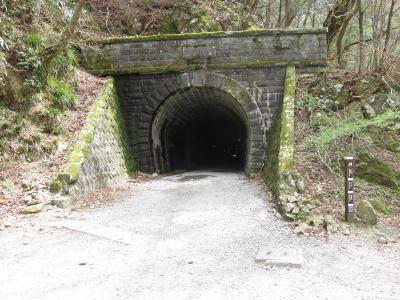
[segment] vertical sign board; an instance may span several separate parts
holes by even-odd
[[[351,222],[353,218],[354,212],[354,174],[355,170],[354,159],[353,157],[345,157],[345,219],[347,222]]]

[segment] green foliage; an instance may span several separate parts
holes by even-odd
[[[392,120],[398,117],[399,113],[398,111],[390,110],[389,111],[372,119],[364,119],[359,113],[355,112],[348,117],[341,120],[338,120],[335,126],[325,126],[321,127],[319,134],[313,137],[309,141],[309,143],[313,144],[315,147],[327,149],[333,141],[340,139],[340,138],[353,136],[361,133],[365,131],[368,126],[375,126],[380,128],[384,128],[390,124]]]
[[[63,187],[63,183],[59,180],[57,179],[53,181],[50,185],[50,192],[53,193],[57,193],[61,191]]]
[[[0,9],[7,12],[8,16],[16,18],[20,18],[28,21],[31,17],[36,1],[37,0],[1,0],[0,3]]]
[[[17,45],[16,50],[17,66],[28,72],[29,76],[25,79],[25,83],[28,87],[36,90],[40,89],[43,85],[44,71],[42,56],[42,51],[44,47],[43,41],[41,37],[38,33],[33,32],[26,35],[24,40],[19,42]]]
[[[305,110],[309,111],[307,112],[312,112],[316,110],[321,108],[318,98],[307,92],[298,88],[298,90],[302,92],[304,94],[303,95],[300,101],[297,101],[296,105],[298,109]]]
[[[190,32],[206,31],[209,32],[221,31],[223,29],[222,28],[219,22],[214,20],[206,10],[201,10],[195,13],[195,14],[194,23],[192,20],[187,26],[187,31]]]
[[[42,37],[38,33],[34,32],[29,34],[28,33],[26,40],[28,46],[34,48],[39,49],[42,47],[43,43]]]
[[[59,80],[55,77],[50,74],[47,78],[47,82],[49,91],[51,98],[51,104],[52,108],[56,109],[62,112],[68,109],[74,108],[76,105],[76,97],[74,89],[68,84]]]
[[[52,75],[47,75],[47,84],[48,96],[50,103],[41,111],[39,116],[39,120],[42,125],[45,132],[56,134],[60,134],[62,130],[60,126],[61,122],[63,121],[65,116],[64,113],[66,110],[75,108],[77,104],[76,101],[77,99],[74,88],[69,84],[58,79]]]
[[[383,201],[378,199],[373,199],[369,201],[374,208],[376,210],[384,214],[389,214],[389,211]]]
[[[227,9],[227,7],[222,7],[222,11],[225,17],[223,21],[224,25],[224,27],[229,29],[230,30],[244,30],[249,28],[250,26],[246,20],[245,19],[245,15],[243,14],[244,8],[242,1],[232,2],[232,7]],[[227,10],[227,13],[224,12]]]
[[[315,132],[304,142],[309,148],[313,158],[318,158],[334,176],[338,183],[342,184],[343,170],[343,157],[350,154],[355,155],[367,147],[371,142],[372,135],[371,128],[375,128],[381,137],[383,131],[391,127],[400,114],[397,108],[387,109],[377,116],[369,119],[364,119],[362,108],[362,103],[348,101],[349,96],[346,91],[352,88],[344,86],[337,79],[332,81],[319,79],[315,81],[319,85],[313,85],[309,87],[309,92],[300,89],[302,96],[300,100],[296,102],[297,109],[307,113],[309,120],[305,127]],[[396,139],[390,140],[382,137],[386,142],[380,145],[395,146],[397,145]],[[391,147],[396,151],[397,147]]]
[[[64,118],[64,114],[58,109],[50,107],[45,107],[40,113],[40,114],[39,118],[43,128],[43,131],[47,133],[59,134],[63,131],[60,127],[61,122]]]
[[[11,192],[15,187],[12,183],[6,182],[2,184],[2,188],[4,191]]]
[[[74,50],[70,48],[66,50],[61,54],[55,58],[51,60],[48,66],[48,74],[49,74],[57,78],[66,76],[69,72],[72,72],[71,67],[77,65],[77,58]]]
[[[165,12],[159,16],[158,21],[159,27],[159,31],[161,34],[178,33],[178,28],[176,23],[172,17],[172,14],[169,12]]]
[[[19,135],[21,131],[26,125],[26,120],[20,117],[20,116],[16,114],[11,117],[5,118],[0,122],[0,130],[1,128],[0,134],[0,138],[5,138],[3,137],[9,138],[13,138]],[[1,113],[0,116],[1,118]]]

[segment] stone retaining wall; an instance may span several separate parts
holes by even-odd
[[[130,150],[127,141],[124,120],[122,116],[114,85],[113,79],[109,78],[87,117],[84,127],[79,134],[77,141],[68,155],[68,161],[62,168],[57,180],[53,182],[52,187],[53,192],[60,190],[65,194],[74,197],[89,193],[120,180],[128,175],[134,169],[134,165]]]
[[[277,115],[274,127],[271,131],[271,140],[266,154],[265,165],[263,169],[263,176],[265,181],[277,200],[280,196],[283,177],[293,172],[294,162],[294,107],[295,85],[295,67],[287,67],[286,71],[282,105]]]

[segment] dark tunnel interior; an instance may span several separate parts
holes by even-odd
[[[171,170],[184,169],[206,169],[229,170],[239,170],[244,167],[246,132],[244,126],[229,113],[216,113],[200,114],[187,125],[169,138],[169,147]]]
[[[205,88],[192,88],[187,91],[173,96],[158,113],[158,118],[153,127],[153,139],[158,140],[158,144],[155,148],[155,164],[160,173],[177,170],[187,170],[204,169],[222,171],[240,171],[245,169],[247,141],[247,128],[237,102],[233,97],[217,89]]]

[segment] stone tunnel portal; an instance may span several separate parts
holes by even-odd
[[[245,170],[247,160],[249,129],[246,113],[236,99],[221,89],[210,87],[190,87],[178,91],[167,97],[157,110],[153,119],[151,131],[153,158],[156,170],[161,173],[174,170],[185,169],[240,170]]]
[[[205,167],[209,165],[243,169],[247,175],[259,174],[271,153],[281,137],[276,135],[283,106],[286,68],[295,67],[298,73],[318,72],[327,65],[327,29],[300,30],[286,29],[272,30],[266,29],[235,32],[212,32],[129,37],[114,37],[102,40],[98,46],[90,47],[83,52],[83,65],[94,74],[114,76],[116,90],[125,124],[128,139],[136,169],[148,173]]]

